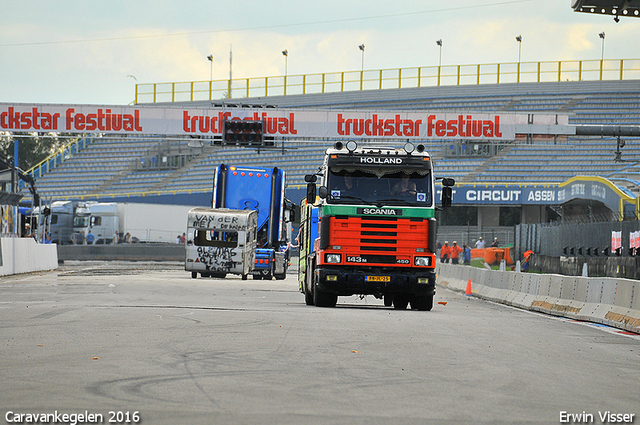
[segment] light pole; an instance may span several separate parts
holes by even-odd
[[[602,32],[598,34],[602,41],[601,55],[600,72],[600,79],[601,81],[603,77],[604,59],[605,39],[605,32]]]
[[[366,45],[362,44],[358,46],[362,53],[361,60],[361,77],[360,90],[363,90],[364,74],[364,66],[365,50],[365,46]]]
[[[443,43],[442,39],[440,39],[436,41],[436,43],[439,47],[439,62],[438,67],[437,82],[437,86],[440,86],[441,74],[441,69],[442,49]]]
[[[208,55],[207,58],[210,62],[210,81],[209,86],[210,96],[210,100],[212,100],[212,89],[213,71],[213,67],[214,57],[211,53],[211,55]]]
[[[523,36],[519,35],[517,36],[516,37],[516,42],[517,40],[519,46],[518,51],[518,56],[517,75],[517,81],[519,84],[520,80],[520,76],[521,56],[521,51],[522,41],[522,37]]]
[[[213,68],[214,56],[212,55],[208,55],[207,58],[210,62],[210,81],[212,81],[213,77]]]
[[[284,82],[284,95],[286,95],[287,88],[287,84],[288,64],[288,50],[286,49],[282,51],[282,53],[285,58],[285,63]]]

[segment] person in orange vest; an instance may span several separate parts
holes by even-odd
[[[450,247],[447,240],[445,242],[440,251],[440,255],[441,263],[447,263],[449,262],[450,254]]]
[[[457,245],[457,241],[453,241],[453,245],[450,248],[450,252],[451,260],[452,264],[459,264],[459,253],[463,251],[461,247]]]

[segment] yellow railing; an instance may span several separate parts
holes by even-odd
[[[95,138],[91,137],[82,137],[68,143],[28,170],[26,172],[36,179],[40,178],[46,173],[50,171],[88,145]]]
[[[406,88],[438,86],[492,84],[528,82],[588,81],[607,80],[631,80],[640,79],[640,59],[625,59],[621,60],[585,60],[530,62],[520,62],[468,65],[454,65],[324,73],[224,80],[136,84],[135,103],[146,103],[234,99],[283,95],[321,93],[398,88]]]

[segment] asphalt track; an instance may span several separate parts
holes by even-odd
[[[640,423],[640,337],[611,329],[509,308],[438,288],[433,312],[397,311],[372,298],[339,298],[337,308],[306,307],[294,273],[284,281],[191,279],[179,263],[69,262],[56,271],[4,277],[0,282],[0,423],[16,423],[17,414],[102,414],[102,424],[121,417],[119,423],[132,423],[134,412],[143,424],[555,424],[572,414],[593,415],[592,423],[602,423],[598,412],[634,415],[632,423]]]

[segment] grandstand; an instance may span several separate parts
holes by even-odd
[[[105,136],[95,138],[92,142],[37,179],[38,188],[44,199],[87,199],[155,192],[162,193],[200,192],[211,190],[213,170],[218,163],[226,163],[283,168],[287,173],[289,186],[304,185],[303,176],[316,170],[322,159],[325,148],[334,142],[327,140],[279,140],[275,149],[250,150],[246,148],[209,146],[193,147],[193,139],[167,138],[141,138]],[[569,115],[569,124],[630,125],[640,126],[640,82],[632,80],[622,81],[604,81],[519,83],[375,90],[239,99],[233,102],[254,105],[258,104],[290,108],[435,111],[478,112],[508,112]],[[433,157],[437,175],[455,177],[459,182],[504,184],[525,183],[559,183],[577,175],[593,175],[616,179],[635,193],[640,193],[640,168],[632,165],[640,160],[640,145],[628,138],[622,153],[623,162],[615,161],[616,140],[608,137],[571,138],[519,140],[498,145],[468,141],[430,140],[422,142]],[[177,106],[206,107],[212,105],[210,101],[173,104]]]

